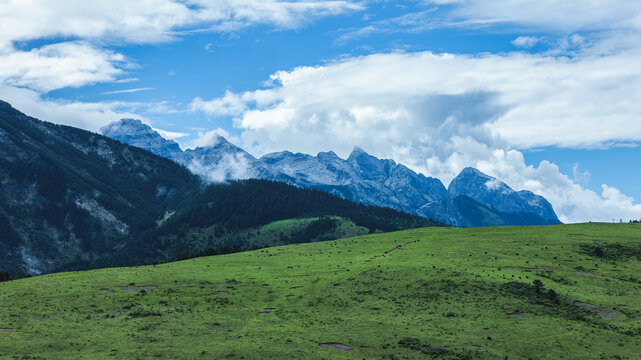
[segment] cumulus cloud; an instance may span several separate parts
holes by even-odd
[[[65,0],[53,2],[44,0],[23,1],[19,0],[5,0],[0,8],[0,42],[5,44],[17,41],[46,38],[56,38],[65,37],[139,43],[149,43],[171,40],[180,32],[201,29],[231,30],[258,24],[267,24],[282,28],[295,28],[317,18],[362,9],[361,5],[351,1],[343,0],[308,1],[254,0],[150,0],[142,2],[123,0],[95,0],[90,2],[77,0]]]
[[[121,54],[98,48],[83,42],[65,42],[48,45],[28,51],[16,51],[5,53],[0,53],[0,82],[10,86],[25,87],[44,92],[67,87],[77,87],[95,83],[115,80],[123,71],[117,67],[125,63],[125,57]]]
[[[201,110],[211,115],[225,116],[226,115],[238,115],[245,111],[247,108],[246,102],[252,99],[247,98],[243,99],[242,96],[236,94],[229,91],[227,91],[223,97],[208,101],[204,101],[202,98],[198,97],[193,100],[190,105],[191,111],[197,111]]]
[[[437,54],[431,52],[378,54],[344,59],[322,66],[297,68],[272,74],[271,88],[238,94],[228,93],[223,97],[209,101],[198,99],[192,103],[192,108],[219,115],[232,115],[236,126],[241,129],[244,146],[258,154],[286,149],[310,153],[331,149],[345,156],[355,144],[379,156],[391,158],[425,174],[439,177],[447,184],[463,167],[472,165],[507,182],[511,187],[530,190],[548,197],[564,221],[610,220],[615,212],[624,218],[639,218],[638,206],[617,206],[603,194],[584,189],[558,170],[555,165],[545,162],[536,168],[526,166],[522,154],[514,149],[544,146],[577,147],[598,147],[611,144],[641,141],[641,93],[636,79],[641,79],[641,69],[635,65],[641,57],[639,49],[628,49],[614,53],[598,53],[591,47],[571,58],[550,54],[530,54],[520,53],[469,55]]]
[[[297,28],[318,18],[360,10],[362,6],[350,0],[292,1],[272,0],[149,0],[144,2],[123,0],[97,0],[93,1],[63,0],[54,2],[43,0],[24,1],[18,0],[0,0],[0,98],[11,102],[31,114],[52,121],[96,130],[108,120],[115,120],[128,112],[116,110],[124,107],[133,108],[139,105],[109,102],[95,103],[70,102],[43,100],[40,95],[62,88],[79,87],[105,82],[129,82],[132,78],[122,78],[133,64],[121,54],[107,49],[108,45],[128,43],[156,43],[178,39],[181,35],[194,31],[233,31],[253,25],[268,25],[278,29]],[[51,42],[40,47],[23,48],[32,39]],[[150,88],[138,88],[111,92],[111,94],[148,90]],[[167,108],[162,104],[157,104],[158,109]],[[59,39],[72,39],[75,41],[63,41]],[[25,94],[24,98],[15,95]]]
[[[572,168],[573,180],[578,183],[582,184],[586,185],[585,184],[589,183],[591,177],[591,173],[588,171],[583,171],[583,172],[579,170],[579,164],[575,163]]]
[[[288,134],[294,138],[306,138],[304,134],[320,130],[330,132],[334,138],[353,143],[377,142],[410,140],[420,134],[418,142],[435,141],[452,131],[473,132],[475,137],[497,135],[512,146],[522,148],[549,146],[572,147],[601,147],[609,144],[641,141],[641,95],[637,79],[641,79],[641,68],[634,66],[641,57],[641,51],[631,50],[613,55],[589,56],[572,58],[516,53],[497,55],[465,55],[435,54],[430,52],[379,54],[342,60],[326,66],[297,68],[291,71],[282,71],[271,76],[275,85],[270,89],[238,94],[228,93],[223,97],[207,101],[196,99],[191,108],[218,115],[239,115],[236,120],[238,127],[248,130],[247,137],[263,132]],[[269,151],[278,145],[279,139],[274,137],[261,138],[263,147]],[[321,144],[305,139],[300,146],[317,147]],[[415,133],[408,140],[407,133]]]
[[[235,154],[224,154],[220,160],[214,164],[210,163],[204,163],[197,159],[191,160],[187,166],[189,170],[204,177],[207,181],[216,183],[225,182],[230,179],[239,180],[253,178],[250,161],[244,154],[240,153]]]
[[[212,147],[219,143],[221,136],[233,142],[237,142],[240,140],[236,137],[232,137],[229,132],[221,128],[211,130],[207,131],[198,131],[196,138],[188,142],[185,147],[189,149],[193,149],[199,147]]]

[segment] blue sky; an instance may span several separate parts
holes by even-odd
[[[310,153],[333,150],[343,157],[356,145],[377,156],[391,158],[425,174],[441,178],[446,183],[465,166],[475,166],[519,189],[528,189],[546,196],[565,221],[641,218],[641,197],[639,157],[641,136],[641,6],[624,1],[577,0],[573,2],[520,0],[516,1],[447,0],[365,1],[152,0],[146,4],[131,4],[127,1],[65,2],[55,7],[47,1],[35,1],[36,13],[20,2],[0,0],[0,69],[0,97],[26,113],[47,120],[95,130],[122,117],[139,117],[185,147],[206,146],[213,132],[220,133],[257,156],[273,151],[288,150]]]

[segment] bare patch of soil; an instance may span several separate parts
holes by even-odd
[[[291,294],[290,295],[286,295],[286,298],[292,298],[296,296],[292,294]]]
[[[13,332],[14,330],[10,328],[0,328],[0,332]]]
[[[100,291],[101,292],[113,292],[109,289],[105,288],[101,288]]]
[[[143,291],[158,290],[158,286],[152,285],[144,286],[140,286],[130,285],[128,286],[120,286],[119,288],[126,292],[140,291],[145,290]]]
[[[270,311],[262,311],[264,312],[259,312],[258,315],[263,316],[269,315],[272,312]]]
[[[578,275],[584,276],[597,278],[604,279],[615,280],[615,279],[611,277],[598,275],[591,273],[582,272],[578,271],[573,272]]]
[[[359,234],[359,230],[357,229],[351,229],[347,231],[341,236],[341,239],[343,239],[358,236]]]
[[[348,353],[352,353],[352,351],[350,347],[344,344],[335,342],[328,342],[324,343],[319,343],[318,346],[343,351]]]
[[[218,291],[214,293],[215,295],[224,296],[228,296],[229,294],[229,292],[227,291]]]
[[[592,304],[578,301],[573,301],[573,305],[590,309],[593,309],[598,316],[604,318],[616,318],[619,314],[620,313],[614,310],[597,307],[597,306]]]

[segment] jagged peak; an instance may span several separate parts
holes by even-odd
[[[128,124],[144,126],[148,126],[149,125],[145,125],[140,119],[128,118],[123,118],[118,121],[117,121],[114,123]]]
[[[12,105],[9,103],[0,99],[0,108],[9,108],[13,109]]]
[[[358,162],[358,159],[369,158],[374,158],[378,160],[378,159],[374,157],[361,148],[357,146],[355,146],[347,159],[348,162]]]
[[[318,158],[333,158],[340,159],[336,153],[330,150],[331,151],[323,152],[319,152],[317,155]]]
[[[312,157],[314,156],[298,152],[294,153],[286,150],[286,151],[275,152],[263,155],[260,159],[265,160],[281,160],[293,158],[298,159],[305,159],[314,158]]]
[[[290,151],[286,150],[284,151],[274,152],[263,155],[261,158],[277,158],[295,155]]]
[[[100,128],[100,132],[104,135],[108,136],[115,133],[122,132],[127,132],[126,135],[131,135],[133,131],[140,132],[152,132],[157,133],[148,125],[139,120],[140,119],[124,118],[108,124]]]
[[[473,176],[490,177],[490,176],[473,167],[465,167],[459,174],[458,176]]]
[[[367,152],[358,146],[355,146],[350,154],[350,158],[352,156],[358,156],[363,154],[368,155],[369,155]]]

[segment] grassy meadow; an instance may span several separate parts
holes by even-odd
[[[429,228],[348,238],[334,241],[290,245],[234,254],[200,258],[160,265],[54,274],[0,283],[0,359],[423,359],[640,359],[641,355],[641,224],[590,224],[536,227]]]

